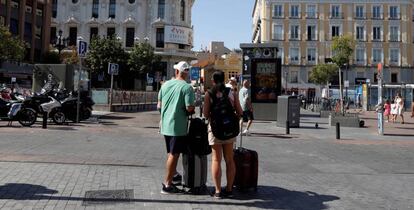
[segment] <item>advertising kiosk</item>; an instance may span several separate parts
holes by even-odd
[[[262,44],[239,44],[243,52],[243,68],[242,75],[243,79],[251,79],[251,87],[252,101],[255,119],[260,120],[268,120],[277,121],[277,99],[280,94],[281,96],[281,59],[277,57],[278,48],[276,44],[272,43],[266,43]]]

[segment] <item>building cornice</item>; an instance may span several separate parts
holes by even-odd
[[[322,4],[326,3],[343,4],[354,4],[352,3],[364,4],[368,3],[372,4],[389,4],[390,2],[390,0],[316,0],[318,1],[312,0],[266,0],[266,3],[271,3],[275,4],[280,3],[311,3]],[[392,3],[409,4],[410,4],[414,3],[414,0],[394,0],[396,1],[392,1]],[[256,0],[256,4],[258,0]]]

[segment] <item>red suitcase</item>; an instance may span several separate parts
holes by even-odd
[[[236,167],[236,174],[234,182],[234,186],[238,189],[244,191],[253,188],[257,192],[258,180],[258,155],[256,151],[250,150],[242,147],[242,136],[240,133],[240,147],[234,148],[234,159]]]

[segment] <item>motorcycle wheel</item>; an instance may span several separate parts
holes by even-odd
[[[37,114],[34,109],[28,108],[23,108],[19,113],[18,121],[22,126],[27,127],[31,126],[36,122],[37,118]]]
[[[58,125],[61,125],[65,123],[66,119],[66,117],[64,113],[60,111],[56,111],[58,112],[53,112],[55,113],[51,116],[54,123]]]

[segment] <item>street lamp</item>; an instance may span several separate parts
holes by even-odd
[[[288,94],[287,89],[288,91],[288,69],[285,69],[285,94],[287,95]]]
[[[60,29],[58,32],[58,36],[53,45],[58,51],[59,56],[60,55],[62,50],[66,48],[69,40],[69,38],[62,38],[63,31]]]

